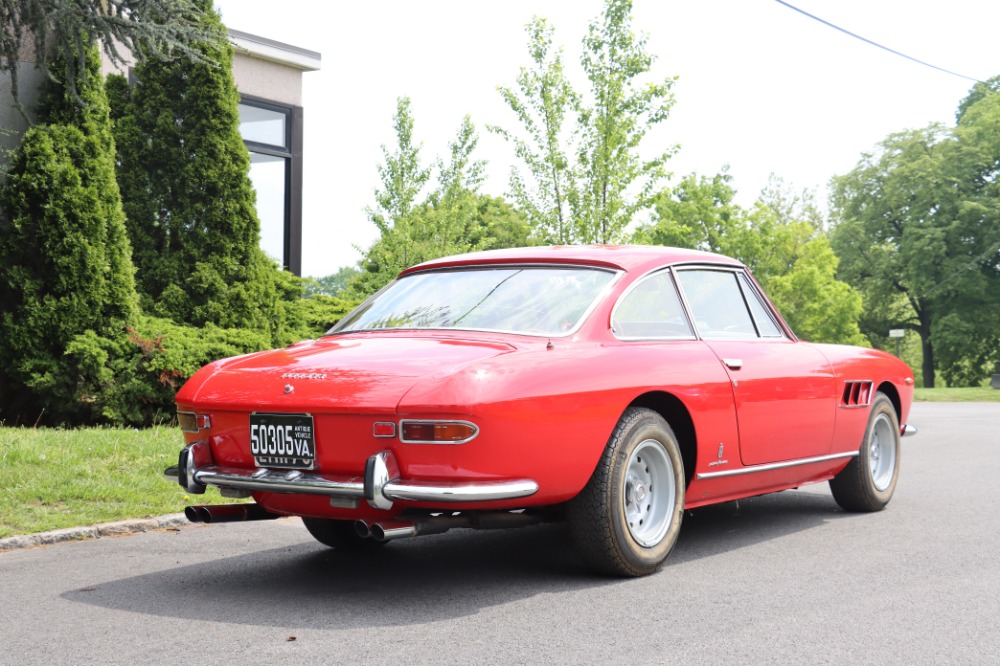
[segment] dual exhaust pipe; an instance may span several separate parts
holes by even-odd
[[[488,511],[414,517],[410,519],[372,522],[360,519],[354,523],[355,531],[361,538],[371,538],[380,542],[384,542],[407,537],[444,533],[453,528],[496,529],[533,525],[543,522],[549,517],[545,514],[520,512]]]
[[[354,524],[355,531],[359,537],[372,539],[381,542],[422,535],[439,534],[454,528],[495,529],[526,526],[541,523],[549,518],[548,514],[504,511],[483,511],[446,514],[416,516],[411,518],[385,521],[356,520]],[[218,523],[279,519],[279,514],[272,513],[255,503],[240,504],[187,506],[183,512],[191,523]]]
[[[186,518],[193,523],[217,523],[278,519],[281,515],[268,512],[257,503],[247,503],[245,504],[187,506],[184,511]]]

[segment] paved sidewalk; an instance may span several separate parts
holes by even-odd
[[[68,528],[27,535],[20,535],[0,539],[0,552],[70,541],[74,541],[124,535],[166,528],[191,525],[183,513],[177,513],[146,519],[137,519],[113,522],[84,527]]]

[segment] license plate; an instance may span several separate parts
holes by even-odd
[[[313,469],[315,461],[315,442],[313,418],[310,414],[250,413],[250,432],[251,452],[258,467],[294,469]]]

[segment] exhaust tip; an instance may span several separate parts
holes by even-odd
[[[203,507],[195,506],[189,506],[184,509],[185,516],[191,523],[206,523],[210,521],[210,517],[207,511]]]
[[[366,521],[362,520],[357,520],[354,524],[354,528],[357,535],[362,538],[368,538],[372,536],[372,531],[369,525]]]
[[[395,521],[384,524],[380,523],[375,523],[370,526],[371,536],[377,541],[382,542],[402,538],[416,536],[418,532],[417,528],[413,523],[400,521],[398,522]]]

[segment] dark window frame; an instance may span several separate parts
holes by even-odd
[[[285,114],[285,146],[243,140],[248,151],[271,156],[285,158],[284,242],[283,267],[296,275],[301,275],[302,246],[303,134],[304,107],[286,104],[271,100],[240,93],[240,104]]]

